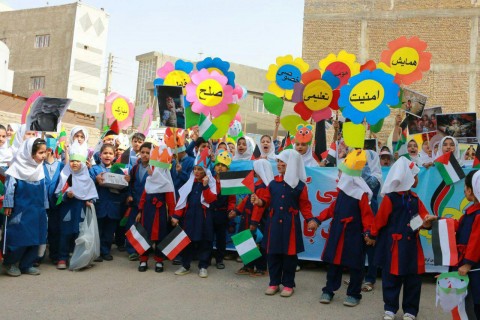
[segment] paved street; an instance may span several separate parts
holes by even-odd
[[[342,303],[345,296],[346,287],[342,287],[330,305],[323,305],[318,302],[321,289],[325,282],[326,273],[324,268],[304,269],[298,273],[296,278],[297,288],[292,298],[283,298],[278,295],[271,297],[262,294],[268,283],[268,278],[254,278],[247,276],[238,276],[233,273],[242,265],[234,261],[226,261],[226,270],[209,269],[209,276],[206,280],[198,277],[196,267],[192,267],[192,273],[185,276],[176,276],[172,273],[178,268],[167,261],[166,270],[163,274],[156,274],[152,268],[145,273],[137,272],[138,262],[129,262],[125,255],[113,249],[114,261],[98,263],[92,268],[82,272],[59,271],[51,264],[41,265],[42,276],[33,276],[23,275],[18,278],[11,278],[2,274],[0,278],[0,307],[2,320],[19,319],[207,319],[317,319],[382,319],[383,305],[380,290],[364,294],[361,304],[354,308],[343,307]],[[441,310],[435,308],[435,290],[434,281],[426,277],[424,281],[419,319],[450,319],[448,315],[442,314]]]

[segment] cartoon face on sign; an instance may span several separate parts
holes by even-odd
[[[314,111],[323,109],[329,106],[333,96],[333,90],[327,82],[323,80],[315,80],[315,81],[308,83],[305,88],[303,92],[303,98],[304,102],[309,109]]]
[[[313,131],[312,133],[313,127],[310,125],[305,125],[301,124],[297,126],[297,131],[295,137],[295,142],[304,143],[308,143],[312,141],[313,135]]]
[[[368,112],[373,110],[377,108],[382,103],[384,95],[384,89],[382,85],[378,82],[374,80],[364,80],[356,85],[351,91],[349,98],[351,104],[357,109],[363,112]]]

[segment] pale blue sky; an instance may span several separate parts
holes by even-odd
[[[228,61],[267,69],[270,63],[274,63],[277,56],[289,54],[300,57],[302,48],[303,16],[303,0],[142,0],[85,0],[81,2],[100,8],[103,7],[110,16],[107,50],[117,57],[113,75],[112,90],[134,98],[136,89],[137,67],[135,56],[148,52],[155,51],[192,60],[199,60],[199,52],[203,52],[203,57],[216,56]],[[51,6],[75,2],[66,0],[2,0],[15,9],[21,9],[45,6],[47,2]]]

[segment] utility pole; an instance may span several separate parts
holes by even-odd
[[[111,83],[113,67],[113,61],[114,57],[111,52],[110,54],[109,52],[107,71],[106,84],[104,91],[104,110],[102,116],[102,121],[100,130],[102,131],[104,126],[105,126],[105,117],[106,109],[105,111],[106,102],[107,98],[110,93],[111,89]]]

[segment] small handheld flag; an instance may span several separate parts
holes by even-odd
[[[255,260],[261,256],[260,250],[258,248],[253,238],[252,234],[250,230],[245,230],[231,237],[236,249],[244,264],[247,264]]]
[[[151,243],[148,237],[148,233],[140,223],[137,222],[131,226],[129,230],[125,234],[127,239],[137,252],[140,255],[144,254],[151,246]]]
[[[258,146],[259,145],[256,145],[252,156],[252,160],[255,160],[260,158],[261,154],[261,152]]]
[[[58,206],[62,202],[65,195],[68,189],[68,188],[72,186],[72,174],[70,174],[58,197],[56,204]]]
[[[441,156],[436,159],[434,163],[439,172],[443,179],[446,184],[449,185],[453,184],[464,178],[465,178],[465,174],[461,168],[458,162],[452,152],[448,152]]]
[[[456,244],[454,220],[452,219],[441,219],[432,223],[432,245],[434,257],[434,265],[439,266],[453,266],[457,265],[458,261],[458,256]]]
[[[159,243],[158,247],[165,255],[168,259],[173,260],[191,241],[185,232],[181,228],[178,224],[171,233],[162,241]]]
[[[119,225],[123,227],[126,226],[127,222],[132,210],[132,207],[128,207],[119,223]]]
[[[217,127],[213,124],[209,118],[202,113],[201,113],[199,117],[199,133],[205,140],[209,140],[212,136],[217,130]]]
[[[254,170],[244,170],[242,171],[233,171],[221,172],[220,175],[221,195],[233,195],[252,194],[254,191]]]

